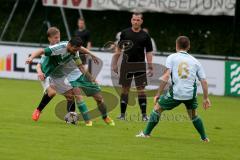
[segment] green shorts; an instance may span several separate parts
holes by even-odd
[[[172,98],[172,95],[171,97],[168,93],[168,95],[164,95],[159,98],[158,103],[164,111],[165,110],[170,110],[178,106],[182,103],[184,103],[187,109],[196,109],[198,106],[197,99],[196,97],[190,100],[176,100]]]
[[[73,81],[70,82],[71,86],[74,87],[78,87],[82,89],[84,93],[88,96],[92,96],[102,91],[101,90],[101,89],[99,85],[88,80],[86,76],[85,75],[81,75],[77,80]]]

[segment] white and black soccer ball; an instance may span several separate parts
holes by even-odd
[[[79,115],[75,112],[69,112],[65,115],[64,119],[66,122],[67,123],[76,124],[79,119]]]

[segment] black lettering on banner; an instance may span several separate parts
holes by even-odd
[[[213,4],[212,1],[213,0],[203,0],[203,9],[207,9],[207,10],[211,9]]]
[[[36,73],[36,64],[37,66],[38,62],[31,62],[33,63],[29,64],[29,73]]]
[[[197,8],[197,0],[196,1],[190,0],[189,3],[188,9],[189,7],[189,9],[193,8]],[[194,4],[194,2],[195,2],[195,3]]]
[[[230,0],[228,1],[230,2],[226,3],[225,8],[229,10],[231,10],[235,8],[236,2],[238,0]]]
[[[162,8],[168,8],[166,2],[168,1],[166,0],[159,0],[159,8],[160,8],[164,7]]]
[[[139,0],[138,3],[138,7],[149,7],[146,5],[146,1],[144,0]]]
[[[169,8],[176,8],[177,7],[177,3],[176,0],[169,0]]]
[[[112,0],[112,3],[116,4],[114,5],[119,5],[123,6],[124,4],[124,2],[128,2],[129,1],[121,0]]]
[[[150,0],[149,4],[148,5],[149,8],[151,8],[151,6],[154,6],[154,8],[157,8],[158,4],[157,2],[159,1],[156,0]]]
[[[219,8],[224,8],[224,5],[223,0],[215,0],[214,3],[214,9]]]
[[[129,8],[133,8],[136,7],[137,3],[137,0],[129,0],[128,3],[129,1],[128,6]]]
[[[182,9],[187,9],[188,7],[188,2],[190,3],[191,1],[191,0],[190,1],[188,0],[180,0],[179,3],[179,8]]]
[[[17,55],[18,54],[14,53],[14,57],[13,66],[13,70],[19,72],[24,72],[25,70],[25,68],[18,67],[17,64]]]

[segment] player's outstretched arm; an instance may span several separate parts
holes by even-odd
[[[204,79],[200,81],[201,83],[202,88],[203,92],[203,107],[204,109],[208,109],[211,105],[211,103],[208,97],[208,84],[206,80],[207,79]]]
[[[113,72],[118,73],[118,65],[117,67],[118,60],[121,54],[121,49],[118,47],[116,47],[115,52],[112,58],[112,62],[111,65],[112,71],[115,71]]]
[[[97,57],[86,48],[85,47],[81,47],[80,49],[81,53],[90,55],[92,59],[94,62],[94,63],[99,64],[99,61]]]
[[[37,75],[38,73],[38,78],[42,81],[44,81],[45,77],[44,73],[42,72],[41,65],[39,62],[36,67]]]
[[[92,82],[96,82],[95,78],[91,75],[91,74],[86,68],[86,66],[85,68],[83,64],[79,64],[78,67],[81,72],[86,76],[88,80]]]
[[[86,68],[87,67],[83,67],[85,66],[83,65],[81,60],[78,56],[78,58],[74,59],[75,63],[81,72],[86,76],[88,80],[92,82],[96,82],[95,78],[90,74]]]
[[[40,49],[34,52],[27,58],[26,63],[27,64],[29,64],[33,62],[31,61],[35,58],[40,56],[44,54],[44,49]]]
[[[156,103],[162,93],[163,93],[164,89],[166,86],[170,77],[171,72],[170,69],[167,69],[164,73],[162,77],[161,75],[160,82],[160,83],[158,91],[155,97],[154,98],[154,103]]]

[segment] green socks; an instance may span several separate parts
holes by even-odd
[[[146,127],[143,133],[146,135],[150,135],[150,134],[154,128],[158,123],[160,119],[160,113],[157,112],[153,110],[151,114],[150,113],[150,118]],[[200,135],[202,140],[206,139],[207,137],[205,133],[205,132],[204,128],[203,123],[200,117],[196,116],[192,118],[192,121],[194,126]]]
[[[107,116],[107,108],[105,103],[103,102],[99,103],[97,103],[99,111],[100,111],[103,119],[105,119]]]
[[[77,106],[82,115],[84,120],[87,121],[91,120],[90,119],[90,116],[88,114],[88,110],[85,102],[83,101],[79,102],[77,102]]]
[[[146,127],[143,133],[146,135],[150,135],[150,134],[154,127],[158,124],[160,117],[160,113],[157,112],[153,110],[151,114],[150,113],[150,118]]]
[[[206,139],[207,137],[205,133],[205,132],[204,128],[203,123],[200,117],[196,116],[192,118],[192,121],[194,126],[200,135],[202,140]]]

